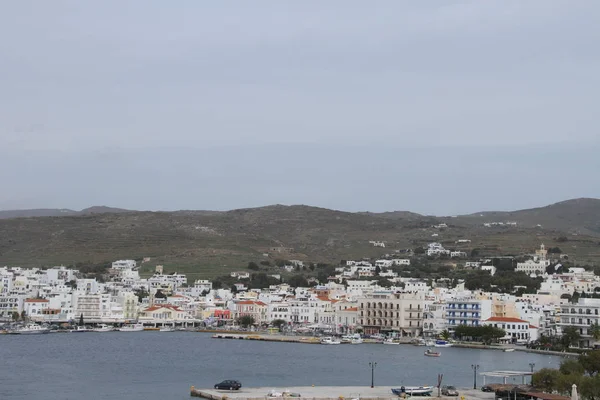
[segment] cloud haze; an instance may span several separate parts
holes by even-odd
[[[599,197],[597,150],[600,146],[596,114],[600,84],[600,55],[598,51],[600,4],[594,1],[484,1],[382,2],[336,1],[206,3],[194,1],[89,1],[9,1],[0,5],[0,142],[0,208],[60,207],[81,208],[96,204],[143,209],[222,209],[280,203],[301,203],[350,210],[381,210],[403,209],[440,214],[536,206],[571,197]],[[538,178],[561,189],[546,192],[531,180]]]

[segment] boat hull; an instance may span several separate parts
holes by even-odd
[[[419,387],[413,386],[409,386],[402,388],[391,388],[392,393],[400,397],[402,394],[406,394],[414,396],[429,396],[432,394],[434,387],[432,386]]]

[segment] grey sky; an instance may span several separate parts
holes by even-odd
[[[0,2],[0,208],[64,207],[79,208],[100,204],[141,209],[224,209],[280,203],[300,203],[356,211],[406,209],[424,213],[446,214],[537,206],[572,197],[600,197],[598,150],[600,146],[597,118],[600,88],[599,1],[377,1],[256,1],[252,2],[148,1],[30,1]],[[561,180],[560,190],[543,191],[531,178],[555,186],[557,175]]]

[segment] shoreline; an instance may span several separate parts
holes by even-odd
[[[212,338],[226,340],[251,340],[290,343],[320,344],[320,338],[316,337],[302,336],[289,336],[274,334],[251,333],[245,332],[217,331],[210,331],[206,330],[205,333],[213,333]],[[507,349],[513,349],[516,351],[546,355],[560,356],[564,357],[579,356],[579,353],[553,351],[547,350],[531,349],[524,347],[506,347],[469,343],[459,342],[453,343],[452,347],[477,349],[486,350],[503,351]],[[364,344],[379,344],[371,339],[364,339]],[[400,344],[406,344],[410,345],[412,343],[406,342],[400,342]]]

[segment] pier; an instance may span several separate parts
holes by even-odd
[[[339,386],[321,386],[287,387],[278,388],[270,387],[259,387],[247,388],[243,387],[239,390],[235,391],[220,390],[205,388],[196,388],[192,386],[190,392],[190,396],[213,400],[256,400],[277,399],[318,400],[396,400],[400,398],[391,392],[392,387],[386,386],[371,388],[363,386],[359,387]],[[480,390],[466,389],[459,390],[460,397],[449,397],[445,396],[437,397],[437,387],[431,397],[423,396],[412,396],[416,399],[456,399],[460,400],[462,396],[466,400],[494,400],[494,393],[482,392]],[[301,397],[269,397],[268,394],[273,390],[280,392],[284,390],[294,394],[299,394]]]

